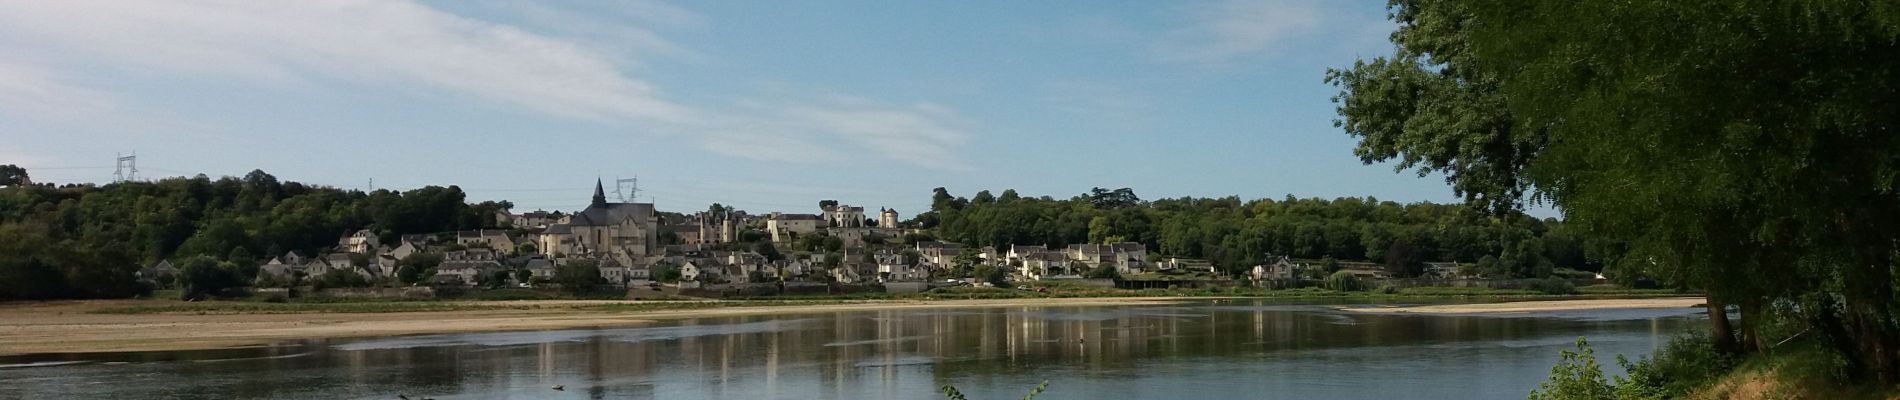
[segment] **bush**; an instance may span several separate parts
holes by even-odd
[[[1546,294],[1559,295],[1576,294],[1577,290],[1574,285],[1567,280],[1552,276],[1554,277],[1534,281],[1530,283],[1529,289]]]
[[[1392,285],[1388,284],[1383,284],[1377,288],[1375,292],[1382,294],[1396,294],[1400,291],[1398,288]]]
[[[1336,291],[1354,291],[1363,290],[1363,285],[1357,276],[1347,271],[1337,271],[1330,275],[1325,279],[1324,286],[1328,289]]]
[[[1560,362],[1552,368],[1549,378],[1528,396],[1529,400],[1617,400],[1616,388],[1608,383],[1594,356],[1594,351],[1582,337],[1576,341],[1576,351],[1562,350]]]
[[[1717,351],[1707,333],[1685,333],[1674,338],[1651,357],[1632,363],[1619,356],[1618,361],[1625,369],[1629,377],[1627,381],[1619,380],[1618,393],[1626,398],[1654,399],[1682,397],[1692,390],[1707,385],[1738,364],[1734,356]]]

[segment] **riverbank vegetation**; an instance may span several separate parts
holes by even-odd
[[[432,186],[403,192],[380,190],[367,192],[281,181],[259,170],[241,177],[168,178],[150,182],[132,181],[101,185],[22,185],[0,188],[0,299],[123,298],[151,290],[134,277],[140,265],[150,265],[164,259],[201,256],[228,263],[240,283],[249,283],[262,259],[292,251],[310,254],[335,243],[342,232],[371,228],[388,244],[400,235],[445,232],[498,226],[495,214],[512,206],[505,202],[467,203],[461,188]]]
[[[568,293],[514,289],[469,292],[458,298],[300,298],[256,297],[231,300],[195,301],[170,301],[100,308],[90,312],[109,314],[274,314],[297,313],[377,313],[511,310],[560,310],[618,312],[708,308],[816,305],[876,301],[903,301],[1117,298],[1205,298],[1311,300],[1346,302],[1387,302],[1443,300],[1476,301],[1549,300],[1679,297],[1685,294],[1674,290],[1628,289],[1611,286],[1588,287],[1581,294],[1555,295],[1528,290],[1477,288],[1412,288],[1383,291],[1340,291],[1316,288],[1276,290],[1250,288],[1162,289],[1125,290],[1064,283],[1045,283],[1024,286],[1032,290],[995,288],[941,288],[919,293],[864,293],[742,297],[717,300],[693,299],[618,301],[624,298],[602,294],[574,295]]]
[[[1788,357],[1776,344],[1804,340],[1847,367],[1822,386],[1890,386],[1900,382],[1900,298],[1894,290],[1900,262],[1900,122],[1900,7],[1881,1],[1789,2],[1762,0],[1715,2],[1622,1],[1394,0],[1389,14],[1398,24],[1394,53],[1328,72],[1326,80],[1338,86],[1339,124],[1360,142],[1354,153],[1367,162],[1397,162],[1400,168],[1440,173],[1476,208],[1507,216],[1529,204],[1546,204],[1565,211],[1565,228],[1616,250],[1603,252],[1607,270],[1659,279],[1668,284],[1707,291],[1711,348],[1752,365],[1779,365]]]
[[[1084,243],[1141,242],[1157,256],[1208,260],[1225,276],[1239,276],[1271,255],[1314,260],[1367,260],[1387,267],[1394,276],[1418,276],[1425,262],[1445,261],[1473,265],[1472,274],[1494,278],[1547,277],[1561,269],[1596,272],[1601,269],[1587,241],[1556,219],[1537,219],[1519,212],[1489,215],[1456,205],[1421,203],[1403,204],[1371,198],[1344,197],[1335,199],[1299,198],[1243,200],[1237,197],[1141,200],[1132,189],[1102,189],[1065,199],[1020,196],[1012,189],[995,195],[986,190],[967,198],[954,196],[942,188],[935,189],[931,209],[915,217],[919,225],[931,229],[938,239],[1005,250],[1016,244],[1041,244],[1055,246]]]

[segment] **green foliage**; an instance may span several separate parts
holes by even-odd
[[[10,164],[0,165],[0,187],[24,185],[31,182],[29,175],[25,169],[16,165]]]
[[[1574,294],[1578,292],[1573,284],[1567,280],[1553,276],[1548,278],[1535,280],[1530,283],[1528,289],[1546,294],[1561,295]]]
[[[234,265],[228,262],[221,262],[208,256],[197,256],[184,259],[179,263],[180,272],[181,300],[199,300],[232,295],[231,291],[245,285]]]
[[[1364,260],[1389,264],[1401,276],[1416,275],[1426,261],[1474,261],[1483,256],[1498,257],[1513,251],[1511,275],[1532,276],[1537,265],[1552,263],[1541,252],[1523,253],[1518,250],[1546,248],[1557,242],[1563,248],[1584,248],[1584,244],[1559,221],[1533,219],[1518,212],[1494,219],[1457,205],[1403,204],[1367,198],[1257,200],[1186,198],[1126,202],[1115,200],[1112,207],[1097,207],[1095,192],[1063,200],[1044,198],[1018,198],[1011,201],[972,202],[949,196],[948,191],[937,191],[939,197],[927,217],[937,225],[934,232],[944,240],[1003,249],[1015,244],[1064,246],[1070,244],[1128,241],[1140,243],[1157,255],[1210,260],[1225,274],[1236,274],[1267,260],[1268,254],[1305,258]],[[1597,266],[1588,257],[1569,257],[1563,267],[1594,270]]]
[[[1616,378],[1616,390],[1619,399],[1661,399],[1680,398],[1699,388],[1704,387],[1735,367],[1737,363],[1734,356],[1717,351],[1709,337],[1701,333],[1687,333],[1674,338],[1651,357],[1632,362],[1620,355],[1616,359],[1625,370],[1628,378]]]
[[[1798,309],[1800,325],[1839,335],[1834,352],[1862,365],[1856,374],[1889,383],[1900,381],[1900,293],[1893,289],[1900,257],[1900,159],[1900,113],[1892,113],[1900,93],[1900,12],[1885,2],[1787,2],[1760,0],[1713,2],[1608,2],[1479,0],[1393,0],[1395,53],[1328,73],[1327,80],[1339,86],[1339,125],[1361,141],[1355,153],[1367,162],[1395,161],[1400,167],[1443,173],[1469,203],[1501,215],[1535,200],[1562,209],[1572,225],[1598,243],[1580,248],[1551,242],[1571,235],[1548,235],[1503,246],[1494,264],[1479,269],[1543,278],[1580,252],[1596,251],[1611,262],[1620,282],[1635,283],[1646,277],[1707,291],[1716,311],[1732,304],[1740,310],[1737,334],[1726,317],[1709,318],[1718,349],[1760,351],[1767,307],[1790,302],[1815,305]]]
[[[64,238],[44,224],[0,224],[0,300],[19,299],[94,298],[128,297],[146,293],[151,289],[139,283],[135,275],[138,266],[132,254],[123,246],[101,241],[101,237]],[[19,189],[0,189],[0,199],[16,193]],[[0,214],[7,210],[0,205]]]
[[[607,283],[605,279],[600,275],[598,262],[591,260],[575,260],[557,266],[552,280],[560,285],[561,289],[572,294],[580,294],[592,291],[595,285]]]
[[[19,227],[5,231],[34,236],[54,250],[0,255],[0,277],[6,277],[10,263],[20,265],[19,273],[35,276],[22,282],[36,287],[19,293],[0,289],[0,299],[51,298],[128,297],[140,291],[130,272],[138,264],[152,264],[161,260],[201,255],[232,260],[242,267],[255,266],[255,259],[279,256],[292,249],[308,255],[335,244],[340,233],[369,228],[391,243],[396,235],[494,227],[491,211],[504,203],[466,204],[464,193],[457,187],[429,187],[403,192],[380,190],[366,193],[280,181],[260,170],[238,177],[169,178],[150,182],[123,182],[100,186],[82,185],[64,187],[23,186],[0,189],[0,228]],[[50,261],[52,274],[37,264]],[[252,275],[246,268],[240,275]]]
[[[1561,359],[1557,365],[1552,368],[1549,378],[1528,396],[1529,400],[1617,400],[1616,388],[1608,383],[1594,356],[1594,351],[1583,338],[1579,338],[1576,344],[1576,351],[1567,350],[1561,351]]]
[[[439,253],[429,252],[413,254],[406,258],[397,261],[397,277],[399,282],[409,286],[426,281],[435,275],[435,270],[441,263],[444,257]]]
[[[1364,285],[1357,276],[1348,271],[1337,271],[1326,277],[1323,284],[1326,289],[1337,291],[1358,291],[1364,289]]]
[[[976,267],[973,276],[996,287],[1003,288],[1009,287],[1008,274],[1003,268],[992,264],[983,264]]]
[[[1093,279],[1113,279],[1118,280],[1122,279],[1119,269],[1112,265],[1108,264],[1103,264],[1091,269],[1087,269],[1083,274],[1084,278]],[[1086,264],[1078,263],[1080,268],[1087,268]]]
[[[368,287],[372,284],[366,278],[356,272],[344,269],[333,269],[310,279],[310,283],[314,289],[341,288],[355,288]]]

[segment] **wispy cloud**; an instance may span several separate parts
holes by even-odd
[[[120,100],[112,93],[70,83],[60,74],[34,66],[0,60],[0,114],[14,119],[40,119],[58,121],[81,120],[110,112],[118,108]]]
[[[969,166],[956,153],[969,137],[962,118],[953,110],[928,102],[919,102],[908,105],[894,105],[861,98],[832,94],[819,94],[789,101],[741,103],[741,123],[751,131],[781,140],[793,140],[807,144],[824,144],[817,149],[803,148],[805,156],[819,159],[850,156],[881,159],[941,170],[970,170]],[[736,135],[708,141],[710,147],[747,146],[752,137]]]
[[[1044,102],[1054,109],[1088,120],[1106,122],[1109,127],[1134,128],[1146,124],[1152,111],[1153,104],[1140,95],[1118,86],[1096,82],[1076,80],[1063,80],[1044,84]]]
[[[55,115],[63,111],[111,114],[106,107],[137,108],[137,101],[123,101],[108,86],[82,87],[62,83],[61,77],[45,73],[74,67],[118,77],[182,77],[294,90],[308,86],[341,86],[373,91],[418,91],[473,98],[539,115],[599,122],[646,132],[686,135],[714,154],[776,162],[837,163],[862,155],[935,169],[967,169],[955,152],[968,136],[955,112],[928,102],[889,104],[819,91],[764,105],[731,100],[713,106],[684,104],[631,72],[646,57],[697,57],[697,53],[643,27],[608,24],[599,14],[617,13],[614,19],[693,30],[709,25],[692,12],[656,1],[546,5],[515,3],[476,3],[474,13],[458,14],[409,1],[337,0],[282,2],[204,0],[133,2],[72,0],[52,2],[0,2],[0,46],[31,61],[1,57],[0,113]],[[497,11],[514,17],[514,25],[472,17]]]
[[[691,110],[663,99],[654,85],[626,77],[596,51],[507,26],[460,17],[414,3],[386,1],[328,1],[282,2],[221,1],[134,2],[75,0],[52,2],[0,2],[0,31],[11,37],[35,39],[14,41],[9,45],[33,47],[40,54],[81,54],[89,60],[103,60],[132,69],[278,82],[323,79],[370,84],[413,83],[448,92],[474,96],[543,113],[602,120],[635,120],[677,123],[695,119]]]
[[[1328,24],[1329,14],[1322,8],[1324,2],[1317,0],[1293,0],[1271,1],[1245,0],[1222,0],[1211,3],[1198,4],[1182,9],[1188,21],[1184,27],[1170,33],[1153,47],[1156,56],[1165,61],[1217,65],[1226,65],[1242,58],[1269,53],[1288,42],[1301,36],[1315,33]]]

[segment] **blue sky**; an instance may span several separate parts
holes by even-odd
[[[965,197],[980,189],[1066,197],[1094,187],[1132,187],[1145,198],[1188,196],[1369,196],[1398,201],[1454,201],[1442,179],[1361,163],[1350,153],[1354,141],[1332,125],[1334,88],[1321,82],[1324,70],[1390,52],[1384,1],[1028,2],[903,2],[881,1],[729,2],[322,1],[296,2],[216,1],[138,2],[74,0],[0,3],[0,136],[0,162],[24,165],[41,182],[108,181],[115,153],[137,151],[143,176],[236,175],[260,168],[286,179],[345,187],[406,189],[432,184],[460,184],[476,199],[510,199],[522,210],[584,207],[595,177],[640,177],[640,197],[668,210],[698,210],[715,201],[757,211],[808,211],[825,197],[872,208],[895,207],[907,216],[927,207],[930,188],[943,186]]]

